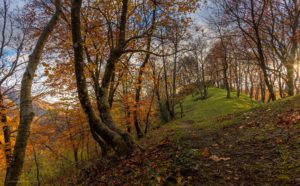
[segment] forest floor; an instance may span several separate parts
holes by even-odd
[[[196,97],[188,96],[184,101],[184,118],[177,119],[151,131],[138,143],[144,148],[144,152],[137,152],[128,159],[120,161],[110,161],[100,171],[96,166],[82,184],[97,185],[211,185],[300,185],[300,96],[282,100],[262,106],[246,97],[226,99],[225,91],[218,89],[209,89],[209,98],[205,100],[196,100]]]

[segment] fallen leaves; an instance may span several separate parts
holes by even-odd
[[[277,122],[277,126],[280,127],[291,128],[296,124],[300,122],[300,110],[296,110],[293,109],[289,110],[290,111],[284,113],[279,116],[279,121]]]
[[[207,147],[205,148],[204,149],[201,154],[203,157],[208,158],[210,155],[209,149]]]
[[[205,147],[201,153],[201,154],[204,158],[208,158],[216,162],[223,161],[227,161],[231,159],[230,157],[220,157],[211,153],[207,147],[206,148]]]
[[[212,155],[208,158],[216,162],[223,161],[227,161],[231,159],[230,157],[220,157],[216,155]]]

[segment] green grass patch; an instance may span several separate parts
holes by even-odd
[[[192,95],[187,96],[183,102],[184,117],[171,122],[174,128],[181,127],[177,125],[179,125],[183,122],[192,123],[195,127],[199,128],[203,128],[216,126],[220,123],[217,123],[216,120],[218,118],[226,115],[244,111],[250,109],[259,105],[256,101],[252,100],[247,96],[243,94],[238,99],[235,92],[232,93],[232,98],[226,98],[226,91],[222,89],[214,88],[209,88],[208,93],[209,91],[209,97],[205,100],[197,100],[196,96],[192,97]],[[221,123],[229,124],[227,120]],[[176,111],[179,112],[179,110]]]

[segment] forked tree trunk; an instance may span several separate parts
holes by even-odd
[[[23,76],[21,87],[20,108],[20,123],[18,129],[18,134],[17,136],[12,159],[10,166],[7,169],[7,171],[4,186],[12,186],[17,185],[23,167],[27,142],[29,137],[30,131],[30,126],[34,116],[32,105],[32,97],[31,92],[33,79],[39,63],[45,45],[50,35],[58,22],[61,13],[60,6],[60,0],[56,0],[55,3],[56,9],[55,13],[50,20],[43,30],[32,53],[29,57],[28,65],[27,66],[25,72]]]
[[[104,140],[107,145],[112,146],[115,151],[122,156],[127,155],[132,151],[131,147],[126,140],[118,130],[114,127],[110,113],[108,101],[108,95],[107,95],[109,83],[113,69],[115,60],[118,60],[119,51],[114,51],[110,57],[109,62],[108,60],[107,65],[102,82],[101,97],[101,105],[102,111],[101,116],[102,122],[93,109],[89,96],[86,79],[84,72],[84,65],[83,50],[81,33],[80,16],[80,12],[81,8],[82,0],[74,0],[72,3],[71,15],[72,35],[74,53],[75,71],[78,94],[79,99],[82,107],[88,119],[89,124],[94,138],[98,135],[100,137]],[[123,1],[123,9],[124,7],[124,1],[126,6],[126,13],[127,11],[127,1],[125,0]],[[106,123],[109,121],[112,123]]]

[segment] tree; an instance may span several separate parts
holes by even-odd
[[[56,9],[54,14],[43,30],[37,42],[33,51],[29,57],[28,65],[27,66],[25,72],[23,76],[21,88],[20,107],[20,123],[18,129],[18,133],[11,162],[7,170],[4,186],[17,185],[22,169],[24,162],[25,152],[30,132],[30,125],[33,119],[34,115],[32,105],[32,100],[31,91],[33,79],[38,65],[40,61],[44,47],[51,33],[54,29],[56,24],[58,23],[61,12],[60,5],[60,0],[55,0],[55,9]]]
[[[224,12],[227,17],[228,21],[235,20],[236,25],[242,33],[249,45],[252,46],[252,50],[256,57],[259,65],[262,71],[264,80],[270,94],[269,98],[274,101],[276,100],[276,96],[274,91],[273,86],[270,81],[270,77],[268,72],[268,68],[266,60],[266,56],[263,44],[263,19],[266,13],[268,2],[267,0],[257,1],[252,0],[248,1],[243,1],[243,0],[235,2],[230,0],[223,0],[223,4],[221,5],[224,9]]]
[[[10,91],[15,88],[16,83],[17,84],[18,80],[15,75],[17,70],[18,70],[22,64],[21,60],[20,60],[24,42],[25,36],[23,25],[19,21],[15,15],[11,12],[10,2],[6,0],[2,0],[0,18],[2,24],[0,32],[1,32],[0,49],[0,120],[3,131],[4,137],[4,145],[5,155],[7,166],[9,166],[11,159],[12,153],[10,135],[10,127],[7,121],[8,106],[5,100]]]
[[[102,86],[98,93],[97,97],[101,101],[100,108],[101,119],[97,116],[92,106],[89,96],[84,69],[83,47],[82,45],[81,30],[80,13],[82,1],[80,0],[74,0],[72,3],[71,16],[72,36],[74,51],[75,72],[77,85],[78,95],[81,105],[86,114],[87,115],[92,133],[95,139],[100,145],[102,148],[106,146],[112,146],[117,153],[122,156],[127,155],[132,151],[132,145],[130,139],[120,132],[114,125],[108,107],[108,100],[107,98],[108,88],[113,70],[117,59],[122,55],[121,49],[120,47],[124,44],[125,38],[126,19],[128,2],[127,0],[122,0],[122,11],[120,20],[120,29],[119,36],[118,47],[113,50],[108,59],[104,75],[102,81]]]
[[[287,78],[286,82],[289,96],[294,96],[294,74],[295,70],[294,68],[298,58],[298,42],[297,38],[299,33],[300,15],[299,2],[294,0],[288,1],[290,0],[285,0],[281,2],[274,2],[270,1],[269,6],[269,10],[266,15],[268,16],[266,21],[270,21],[271,24],[266,24],[266,31],[269,35],[268,41],[274,51],[274,52],[286,69],[287,74]]]
[[[143,134],[141,129],[140,128],[138,117],[138,105],[140,101],[142,86],[142,78],[144,71],[145,68],[149,61],[150,55],[150,53],[147,53],[141,66],[140,66],[136,82],[137,86],[135,92],[135,107],[133,113],[134,121],[134,125],[136,129],[137,137],[139,138],[143,137]],[[153,34],[155,30],[156,18],[156,0],[154,0],[153,3],[152,17],[151,24],[150,32],[147,38],[147,39],[146,46],[147,44],[146,50],[150,52],[152,37]]]

